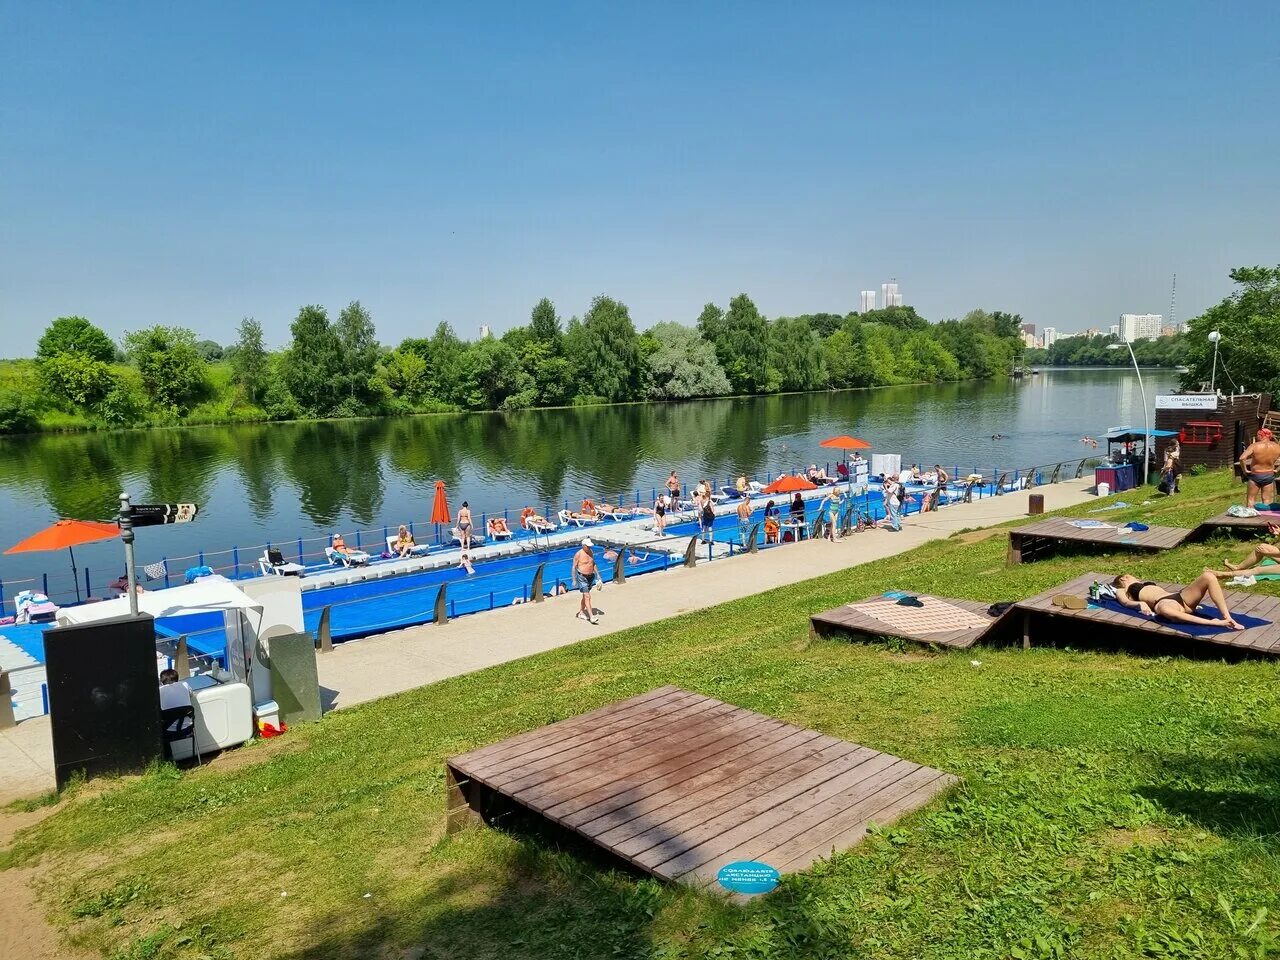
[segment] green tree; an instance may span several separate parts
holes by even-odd
[[[354,415],[364,412],[377,396],[372,383],[381,351],[376,338],[376,330],[370,314],[358,301],[352,301],[341,312],[334,326],[339,348],[342,371],[340,389],[345,395],[345,414]]]
[[[291,327],[292,339],[281,368],[283,385],[297,404],[300,412],[312,416],[329,414],[336,410],[344,395],[344,365],[342,361],[340,342],[323,306],[308,305],[301,308]]]
[[[429,368],[428,373],[432,393],[438,400],[449,403],[463,403],[460,394],[460,377],[459,362],[467,347],[447,322],[440,322],[430,340],[428,364]]]
[[[698,328],[713,344],[719,361],[736,393],[757,393],[766,391],[769,379],[768,370],[769,331],[767,323],[754,304],[744,293],[731,299],[728,309],[718,321],[705,307]]]
[[[724,311],[714,303],[706,303],[703,308],[696,323],[698,331],[703,338],[714,345],[718,343],[724,334]]]
[[[913,306],[897,306],[868,311],[859,317],[865,323],[875,323],[900,330],[922,330],[929,327],[928,321],[917,313]]]
[[[42,361],[61,354],[72,353],[105,363],[114,362],[117,354],[116,347],[106,333],[83,317],[69,316],[56,318],[49,326],[38,341],[35,360]]]
[[[533,307],[530,318],[529,332],[533,339],[548,345],[552,348],[552,355],[558,354],[561,348],[562,335],[559,318],[557,314],[553,303],[547,298],[543,298]]]
[[[39,362],[40,379],[51,396],[58,403],[82,410],[92,407],[99,403],[113,387],[115,380],[111,367],[106,363],[84,353],[69,351],[48,356]]]
[[[858,370],[863,360],[855,339],[847,329],[841,328],[832,333],[822,344],[823,362],[830,384],[837,387],[849,387],[859,385],[862,381]]]
[[[405,348],[404,344],[382,357],[376,375],[393,395],[412,405],[420,403],[429,396],[430,386],[427,360],[418,352]]]
[[[643,381],[641,373],[637,334],[625,304],[602,295],[594,298],[581,324],[575,375],[590,395],[617,402],[640,397]]]
[[[729,393],[731,388],[728,379],[719,363],[713,346],[695,331],[681,324],[670,322],[656,324],[645,336],[653,343],[645,358],[650,374],[649,396],[661,399],[680,399],[717,396]]]
[[[223,359],[224,355],[223,347],[215,341],[206,339],[199,341],[195,344],[195,348],[198,354],[207,362],[214,362]]]
[[[250,403],[259,404],[265,387],[269,364],[261,324],[252,317],[242,318],[238,331],[238,339],[230,359],[235,382],[241,387]]]
[[[0,392],[0,434],[18,434],[34,432],[39,422],[38,414],[29,403],[28,399],[13,391],[5,390]]]
[[[460,398],[465,407],[475,410],[496,410],[510,397],[520,392],[526,385],[515,354],[507,344],[492,338],[485,338],[470,344],[461,356],[459,382]]]
[[[188,328],[157,326],[125,334],[125,346],[128,357],[140,374],[143,388],[152,402],[181,415],[208,392],[208,376],[207,365],[197,350],[194,334]]]
[[[1230,272],[1231,279],[1240,285],[1240,289],[1188,323],[1184,361],[1190,370],[1183,378],[1183,385],[1190,388],[1211,380],[1230,389],[1233,383],[1248,389],[1280,394],[1280,287],[1280,266],[1273,268],[1254,266],[1236,268]],[[1213,368],[1213,344],[1207,337],[1214,330],[1220,333],[1218,365],[1215,378]]]
[[[769,327],[768,349],[769,367],[773,371],[780,389],[787,391],[806,391],[816,389],[824,385],[823,353],[821,342],[804,317],[791,318],[778,318]]]

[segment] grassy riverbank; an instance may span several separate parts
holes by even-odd
[[[66,799],[48,820],[21,834],[0,865],[37,865],[50,915],[75,940],[117,957],[522,957],[657,956],[964,958],[995,957],[1261,957],[1278,948],[1274,892],[1280,881],[1280,666],[1265,661],[1228,663],[1093,650],[1083,635],[1078,649],[945,652],[807,639],[808,614],[882,590],[905,587],[992,601],[1028,595],[1089,569],[1127,568],[1151,578],[1186,580],[1236,546],[1215,541],[1152,558],[1069,556],[1011,569],[1004,566],[1005,537],[962,534],[892,559],[494,668],[337,714],[180,776],[170,769]],[[475,830],[443,838],[443,757],[667,683],[673,683],[959,774],[966,782],[950,796],[743,909],[629,874],[588,848],[538,831]],[[1188,525],[1224,507],[1240,491],[1224,473],[1189,479],[1183,496],[1112,515]]]

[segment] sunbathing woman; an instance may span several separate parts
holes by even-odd
[[[1231,616],[1224,593],[1214,572],[1206,569],[1192,584],[1170,594],[1152,581],[1142,581],[1130,574],[1120,574],[1112,582],[1116,600],[1127,607],[1169,622],[1226,627],[1236,631],[1246,629]],[[1207,595],[1221,615],[1217,620],[1200,616],[1195,611]]]
[[[1280,548],[1273,544],[1260,543],[1255,545],[1249,556],[1237,564],[1224,559],[1225,571],[1215,571],[1215,575],[1223,580],[1236,576],[1255,576],[1259,574],[1280,573]],[[1270,523],[1267,526],[1268,533],[1273,537],[1280,537],[1280,524]],[[1263,560],[1273,560],[1272,564],[1264,564]]]
[[[398,533],[395,543],[395,550],[400,558],[406,558],[410,556],[414,547],[416,546],[414,538],[406,526],[402,524],[398,529]]]
[[[496,517],[487,519],[486,527],[489,536],[495,538],[511,536],[511,532],[504,517]]]

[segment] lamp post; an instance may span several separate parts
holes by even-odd
[[[1213,343],[1214,349],[1213,360],[1211,374],[1211,391],[1216,397],[1216,366],[1217,362],[1220,337],[1220,331],[1215,330],[1208,333],[1208,340]]]
[[[1148,480],[1148,465],[1150,457],[1151,429],[1144,385],[1132,346],[1130,341],[1124,341],[1124,345],[1128,348],[1138,381],[1142,399],[1144,415],[1144,448],[1142,464],[1142,484],[1146,487]],[[1108,351],[1120,349],[1120,344],[1112,344],[1107,347]]]

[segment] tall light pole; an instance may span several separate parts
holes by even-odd
[[[1216,367],[1218,356],[1219,343],[1221,336],[1219,330],[1213,330],[1208,335],[1208,340],[1214,344],[1214,350],[1211,374],[1211,393],[1216,394]]]
[[[1123,342],[1129,351],[1142,396],[1144,419],[1143,423],[1145,432],[1142,465],[1142,485],[1146,486],[1148,479],[1148,466],[1150,455],[1151,434],[1152,430],[1149,420],[1149,413],[1145,393],[1145,389],[1138,364],[1131,343],[1127,340]],[[1107,349],[1112,350],[1120,349],[1120,344],[1110,344]]]

